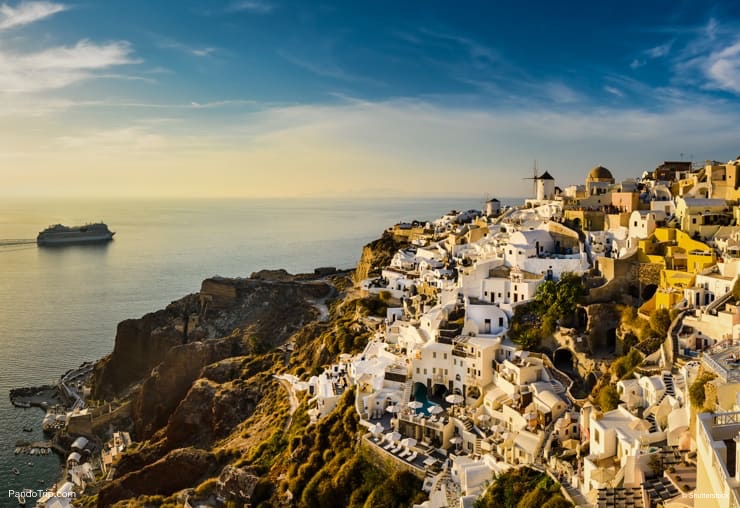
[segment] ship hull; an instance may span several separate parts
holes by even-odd
[[[67,245],[90,244],[97,244],[106,243],[112,241],[114,233],[99,234],[86,234],[72,233],[66,234],[64,233],[45,236],[37,238],[37,246],[58,246]]]

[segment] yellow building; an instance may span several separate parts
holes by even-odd
[[[652,235],[638,243],[638,260],[642,263],[648,263],[661,266],[660,283],[653,297],[641,307],[641,312],[648,313],[661,308],[670,309],[684,298],[684,289],[694,286],[696,274],[715,264],[717,260],[713,249],[702,242],[692,239],[688,234],[674,228],[657,228]]]

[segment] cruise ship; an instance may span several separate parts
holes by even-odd
[[[42,246],[93,243],[101,243],[111,241],[115,233],[109,230],[108,226],[103,223],[95,223],[82,226],[70,227],[59,224],[51,226],[38,234],[37,239],[37,245]]]

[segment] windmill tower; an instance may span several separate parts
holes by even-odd
[[[532,178],[525,178],[533,180],[533,190],[537,201],[551,200],[554,199],[555,193],[555,180],[546,170],[542,175],[538,175],[537,161],[535,161]]]

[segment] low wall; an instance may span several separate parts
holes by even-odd
[[[360,445],[361,452],[368,461],[389,475],[401,471],[407,471],[413,474],[423,480],[425,477],[425,471],[416,467],[397,457],[368,440],[369,433],[361,438]]]

